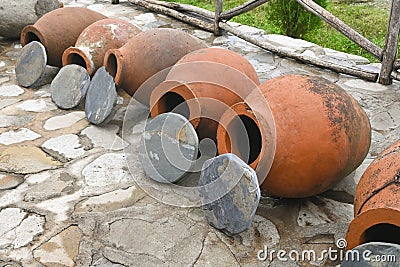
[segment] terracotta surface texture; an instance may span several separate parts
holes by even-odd
[[[126,44],[119,49],[112,49],[107,52],[104,60],[104,64],[111,75],[115,77],[115,81],[118,87],[122,88],[131,95],[134,95],[138,88],[148,79],[154,75],[174,65],[180,59],[188,53],[208,46],[199,39],[181,30],[169,29],[152,29],[143,32],[137,35]],[[143,92],[139,95],[135,96],[142,103],[148,105],[148,97],[142,96]],[[165,78],[167,71],[160,80],[160,83]],[[146,95],[151,93],[143,93]],[[157,82],[154,86],[158,85]]]
[[[77,40],[74,47],[71,47],[64,51],[62,58],[63,64],[64,66],[70,64],[77,64],[85,67],[90,75],[93,75],[99,67],[103,66],[104,56],[109,49],[117,49],[123,46],[132,38],[142,31],[136,26],[122,19],[110,18],[95,22],[87,27],[80,35]]]
[[[62,66],[62,54],[67,48],[74,45],[82,31],[88,26],[94,22],[105,18],[107,17],[95,11],[93,11],[87,8],[77,7],[65,7],[50,12],[41,17],[35,24],[26,26],[21,33],[21,44],[24,46],[32,41],[40,41],[46,48],[48,59],[48,65],[60,67]]]
[[[381,241],[397,243],[400,232],[400,201],[399,197],[400,191],[400,140],[382,152],[369,166],[364,173],[357,187],[354,204],[354,214],[355,218],[350,224],[346,238],[348,243],[348,249],[351,249],[361,244],[373,241]]]
[[[268,103],[274,119],[276,128],[276,149],[271,169],[261,187],[263,191],[273,196],[294,198],[312,196],[326,191],[358,167],[367,155],[370,146],[371,132],[369,120],[365,113],[356,101],[351,96],[338,86],[322,78],[303,75],[288,75],[272,79],[260,85],[260,89]],[[269,108],[254,104],[255,98],[246,100],[247,104],[243,103],[237,104],[234,109],[245,124],[249,133],[250,151],[250,165],[255,168],[273,155],[266,155],[266,150],[262,148],[274,140],[265,140],[263,132],[272,132],[271,124],[260,123],[264,116],[257,115],[263,109]],[[244,140],[229,134],[229,126],[232,120],[232,116],[225,115],[221,120],[221,125],[227,125],[228,131],[221,126],[218,130],[218,147],[219,153],[227,153]]]
[[[198,50],[188,54],[180,60],[170,71],[165,81],[153,91],[150,101],[151,112],[152,118],[162,113],[169,112],[178,106],[177,111],[182,113],[189,118],[196,129],[201,139],[207,137],[215,140],[219,120],[223,113],[231,106],[236,103],[243,101],[252,90],[256,89],[259,84],[259,80],[256,72],[250,62],[238,53],[225,49],[212,47]],[[179,111],[179,104],[182,104],[186,100],[187,107]]]

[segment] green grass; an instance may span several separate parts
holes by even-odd
[[[328,5],[326,9],[352,27],[361,34],[380,47],[383,47],[387,30],[387,26],[389,13],[388,8],[371,3],[353,3],[350,1],[333,2],[329,0]],[[349,53],[363,56],[374,62],[378,62],[370,54],[328,25],[325,22],[321,27],[313,31],[306,34],[303,39],[317,44],[322,46]],[[268,33],[272,33],[283,34],[275,27],[265,19],[268,4],[265,4],[249,12],[236,17],[231,20],[233,21],[263,29]],[[189,4],[208,9],[214,11],[214,1],[208,0],[176,0],[166,0],[170,2],[177,2]],[[229,0],[224,2],[224,11],[246,2],[246,0]]]

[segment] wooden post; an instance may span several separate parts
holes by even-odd
[[[214,32],[214,25],[202,19],[196,18],[193,16],[187,15],[175,10],[174,9],[165,7],[157,4],[153,4],[148,2],[144,0],[129,0],[130,3],[138,5],[143,7],[154,12],[157,12],[177,19],[187,23],[198,27],[210,32]]]
[[[260,41],[260,40],[250,35],[246,34],[239,30],[231,26],[224,22],[220,22],[220,28],[237,36],[248,42],[249,42],[257,46],[272,52],[278,55],[283,57],[287,57],[309,64],[323,68],[329,69],[333,71],[350,75],[362,78],[366,80],[375,82],[378,78],[378,74],[374,73],[354,67],[348,66],[344,66],[330,62],[321,60],[317,58],[315,58],[297,53],[287,49],[283,49],[269,43]]]
[[[393,69],[397,54],[399,36],[400,26],[400,0],[392,0],[391,12],[390,14],[387,34],[386,37],[386,41],[383,54],[382,65],[379,81],[381,84],[388,85],[392,83],[392,79],[391,74]]]
[[[373,55],[377,59],[381,60],[382,56],[382,49],[357,32],[342,21],[320,6],[311,0],[296,0],[297,2],[310,12],[318,16],[332,27],[344,35],[364,49]]]
[[[219,36],[221,35],[221,31],[219,27],[220,17],[221,14],[223,9],[223,1],[221,0],[216,0],[215,16],[214,21],[214,34],[215,36]]]

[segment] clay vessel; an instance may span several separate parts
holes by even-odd
[[[153,91],[150,98],[151,116],[154,117],[162,113],[171,112],[174,108],[178,107],[174,112],[183,113],[192,123],[201,139],[208,137],[215,140],[219,120],[223,113],[231,106],[236,103],[243,101],[248,94],[259,85],[259,80],[256,72],[250,62],[242,56],[235,52],[226,49],[213,47],[198,50],[190,53],[177,62],[169,72],[165,81]],[[185,106],[181,112],[179,106],[181,104]]]
[[[95,73],[97,69],[103,66],[104,56],[109,49],[117,49],[121,47],[129,41],[133,37],[141,32],[139,28],[132,24],[124,20],[113,18],[105,19],[95,22],[87,27],[79,36],[74,47],[71,47],[65,50],[62,57],[63,66],[70,64],[76,64],[85,68],[91,76]]]
[[[7,38],[13,38],[17,39],[20,38],[21,31],[25,26],[33,24],[42,16],[47,13],[63,6],[63,4],[57,0],[26,0],[22,1],[8,0],[1,0],[0,9],[0,36],[3,36]]]
[[[351,249],[361,244],[375,241],[393,243],[399,244],[400,226],[400,139],[397,142],[382,152],[368,167],[361,178],[357,187],[355,195],[354,208],[354,215],[355,219],[350,223],[346,238],[348,244],[347,248]]]
[[[33,25],[28,25],[22,30],[21,37],[21,44],[24,46],[33,41],[38,41],[42,43],[46,49],[48,61],[47,64],[58,67],[62,67],[62,54],[67,48],[74,45],[82,31],[88,26],[94,22],[106,18],[104,15],[86,8],[78,7],[66,7],[49,12],[42,17]]]
[[[106,54],[104,61],[104,65],[109,73],[114,77],[117,86],[124,89],[127,93],[133,96],[139,87],[148,79],[159,72],[172,66],[180,59],[188,53],[208,46],[199,39],[189,34],[179,30],[171,29],[162,29],[158,28],[145,31],[135,36],[122,47],[118,49],[110,49]],[[144,97],[140,97],[135,96],[137,100],[146,105],[149,105],[149,101]],[[164,75],[159,81],[163,81],[167,72]],[[159,84],[153,84],[154,87]]]
[[[260,85],[260,90],[269,104],[276,125],[276,150],[271,169],[266,177],[258,177],[262,179],[266,178],[261,185],[261,189],[271,196],[294,198],[311,196],[326,191],[358,167],[367,155],[370,145],[371,133],[369,120],[365,113],[356,101],[340,87],[322,78],[303,75],[288,75],[272,79]],[[255,104],[251,105],[254,99],[246,99],[246,103],[236,104],[233,108],[245,124],[250,136],[250,164],[254,169],[262,162],[261,158],[268,159],[264,147],[269,141],[262,138],[259,133],[261,129],[269,126],[261,125],[257,120],[257,115],[264,107]],[[232,122],[232,117],[224,114],[217,132],[218,150],[220,154],[227,153],[234,149],[235,145],[243,140],[226,130]],[[221,125],[228,125],[224,129]],[[248,104],[253,108],[248,108]]]

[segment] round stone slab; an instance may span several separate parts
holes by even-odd
[[[150,178],[158,182],[165,183],[172,183],[176,182],[189,172],[193,164],[197,157],[199,141],[195,130],[190,122],[186,118],[179,114],[173,113],[164,113],[156,117],[146,124],[145,130],[142,135],[139,153],[139,157],[146,175]]]
[[[356,247],[350,251],[347,251],[340,267],[396,267],[400,266],[400,245],[396,244],[381,242],[369,242]]]
[[[16,66],[15,70],[17,83],[21,86],[28,87],[32,85],[41,78],[46,69],[47,60],[47,56],[45,48],[40,42],[33,41],[22,48],[18,60],[17,58]]]
[[[222,231],[229,236],[240,233],[246,230],[250,227],[260,200],[261,194],[259,187],[257,176],[254,170],[238,157],[233,154],[224,154],[208,160],[204,163],[199,182],[199,190],[203,204],[203,209],[206,219],[210,225]]]
[[[116,110],[115,109],[117,102],[118,95],[116,89],[115,83],[112,76],[106,71],[105,67],[101,67],[95,74],[89,86],[86,97],[85,107],[85,111],[87,119],[93,124],[100,124],[105,123],[111,119],[114,115]]]
[[[71,109],[79,105],[86,94],[90,83],[90,77],[86,69],[78,65],[67,65],[62,68],[52,82],[50,87],[52,100],[59,108],[66,109]]]

